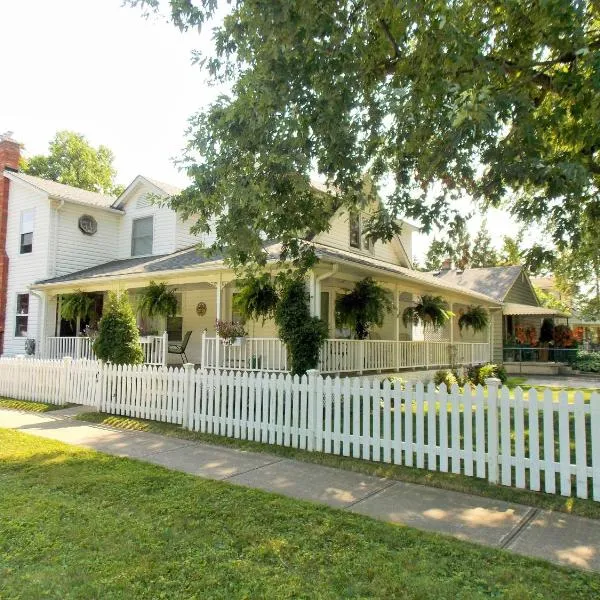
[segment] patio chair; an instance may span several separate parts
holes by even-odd
[[[192,333],[192,331],[187,331],[184,336],[182,342],[179,344],[168,344],[168,354],[179,354],[182,360],[182,364],[188,362],[187,355],[186,357],[185,351]]]

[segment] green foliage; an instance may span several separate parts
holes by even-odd
[[[36,155],[23,161],[21,168],[26,173],[68,185],[91,191],[107,194],[116,194],[122,191],[122,186],[116,186],[114,180],[116,172],[112,165],[114,158],[113,153],[105,146],[100,145],[97,149],[90,145],[83,135],[70,131],[63,130],[56,133],[55,138],[50,142],[48,155]]]
[[[480,228],[474,240],[471,252],[471,261],[469,267],[474,268],[493,267],[498,265],[499,258],[496,250],[492,243],[492,240],[488,229],[487,228],[487,221],[483,220]]]
[[[482,206],[505,206],[523,223],[546,219],[553,239],[560,242],[577,237],[579,212],[599,203],[600,169],[598,163],[600,107],[600,47],[597,24],[600,18],[599,4],[588,1],[508,2],[465,0],[454,2],[326,2],[314,0],[293,3],[256,0],[190,2],[175,0],[169,3],[173,22],[182,29],[196,29],[226,6],[231,12],[214,31],[215,53],[198,59],[208,74],[231,90],[191,119],[189,151],[185,159],[193,184],[173,205],[199,217],[198,229],[205,229],[214,217],[217,223],[216,247],[226,248],[230,257],[264,261],[262,239],[279,239],[291,247],[305,229],[317,232],[328,226],[322,200],[311,190],[309,176],[315,168],[339,189],[340,202],[350,209],[361,203],[361,175],[369,168],[376,184],[387,179],[392,185],[388,203],[392,220],[401,215],[420,220],[426,231],[452,220],[454,200],[468,195]],[[129,4],[157,7],[158,0],[129,0]],[[389,226],[384,224],[378,235],[389,235]]]
[[[175,293],[176,289],[169,289],[165,282],[157,283],[150,281],[149,285],[144,289],[141,295],[138,306],[138,310],[142,315],[150,317],[158,316],[163,317],[171,317],[177,314],[177,298]]]
[[[458,319],[459,330],[461,331],[465,328],[471,328],[475,334],[476,333],[484,330],[488,326],[489,320],[489,316],[486,310],[481,306],[470,306]]]
[[[98,334],[93,344],[93,348],[98,359],[117,364],[139,364],[143,362],[144,356],[140,343],[139,334],[134,314],[125,292],[118,293],[109,292],[108,300],[99,323]]]
[[[263,322],[274,315],[275,310],[278,300],[278,296],[276,288],[271,277],[268,273],[263,273],[261,276],[255,276],[251,275],[242,281],[238,287],[238,292],[235,296],[235,308],[240,311],[245,320],[257,320],[262,318]]]
[[[438,240],[434,238],[431,243],[426,254],[425,261],[425,271],[437,271],[441,270],[443,264],[446,259],[451,257],[452,253],[450,242],[443,240]]]
[[[440,386],[443,382],[445,384],[447,389],[450,390],[450,388],[458,383],[457,377],[455,375],[451,370],[447,369],[439,370],[434,374],[433,382],[436,386]]]
[[[85,319],[95,315],[95,302],[93,297],[79,290],[74,293],[61,296],[60,309],[60,313],[62,318],[68,321],[75,321],[78,319]]]
[[[600,352],[596,352],[578,351],[576,359],[571,366],[575,369],[585,372],[589,372],[600,373]]]
[[[440,296],[423,295],[419,303],[412,307],[407,307],[402,314],[403,325],[407,326],[412,323],[416,325],[421,324],[426,328],[431,327],[436,330],[444,326],[453,314],[449,309],[448,303]]]
[[[278,327],[280,339],[286,344],[290,370],[293,374],[304,375],[307,370],[317,368],[320,349],[328,334],[326,323],[317,317],[311,317],[309,307],[309,296],[302,279],[292,279],[285,282],[282,289],[280,299],[275,310],[275,321]]]
[[[549,318],[544,318],[540,329],[539,343],[548,343],[554,341],[554,324],[553,319]]]
[[[239,337],[244,337],[247,333],[243,324],[232,321],[218,320],[218,318],[215,323],[215,329],[219,337],[226,340],[233,340]]]
[[[507,382],[508,378],[505,368],[501,365],[490,363],[482,365],[472,365],[468,370],[468,380],[474,385],[485,385],[485,379],[490,378],[499,378],[503,386]]]
[[[348,326],[354,330],[357,339],[365,339],[369,336],[370,330],[374,325],[382,326],[386,314],[394,308],[391,300],[389,291],[378,284],[370,276],[357,282],[351,292],[337,298],[335,305],[336,313],[336,324]]]
[[[503,236],[503,244],[500,252],[499,263],[500,266],[515,266],[523,264],[523,251],[520,246],[522,240],[519,236],[515,238],[508,236]]]

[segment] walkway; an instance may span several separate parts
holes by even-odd
[[[348,471],[285,459],[273,455],[243,451],[141,432],[128,431],[76,421],[71,417],[83,411],[85,407],[72,407],[44,414],[29,413],[0,409],[0,427],[9,428],[110,454],[147,461],[170,469],[311,501],[391,522],[440,533],[569,566],[600,571],[600,521],[551,512],[515,504],[355,473]]]

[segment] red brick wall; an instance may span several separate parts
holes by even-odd
[[[3,349],[6,303],[7,299],[6,296],[8,280],[8,257],[6,251],[6,238],[8,211],[9,181],[3,174],[5,167],[17,169],[20,157],[20,147],[18,143],[9,138],[0,138],[0,355]]]

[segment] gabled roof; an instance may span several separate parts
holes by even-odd
[[[155,188],[159,193],[163,193],[167,196],[173,196],[181,193],[182,189],[170,184],[158,181],[142,175],[137,175],[131,183],[127,187],[118,198],[113,199],[113,206],[120,209],[125,204],[128,202],[128,197],[131,193],[139,184],[144,182],[149,184]]]
[[[35,176],[30,175],[20,172],[5,170],[4,175],[11,180],[24,183],[37,189],[47,194],[52,198],[105,208],[110,208],[113,204],[115,200],[114,196],[89,191],[78,188]]]
[[[437,279],[493,298],[499,301],[503,301],[522,271],[522,266],[499,266],[501,267],[475,268],[462,270],[446,269],[430,274]]]

